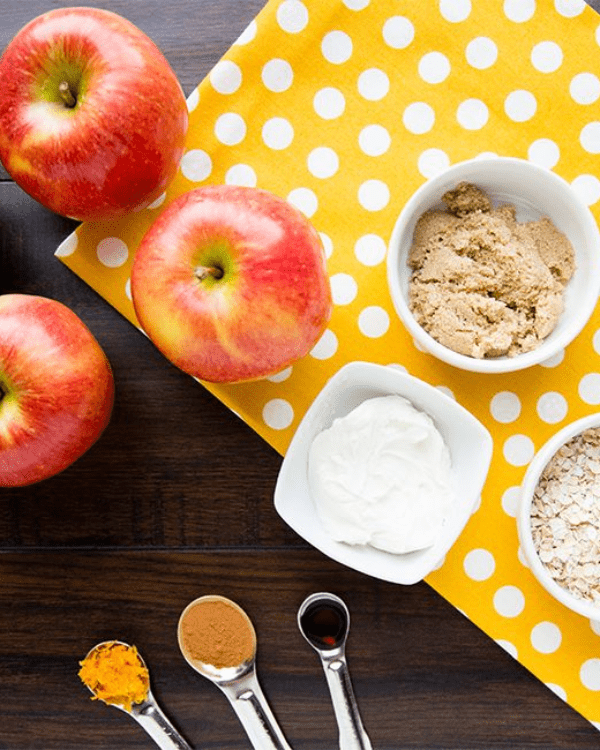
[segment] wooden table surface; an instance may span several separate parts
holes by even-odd
[[[170,365],[143,336],[53,256],[54,249],[76,225],[38,206],[0,171],[0,291],[40,294],[65,302],[88,324],[111,360],[116,382],[116,403],[110,424],[99,443],[63,474],[27,489],[0,491],[0,750],[91,750],[154,747],[149,737],[122,713],[92,701],[77,677],[78,662],[95,642],[116,638],[136,644],[150,666],[154,691],[169,716],[194,748],[246,748],[250,746],[223,694],[187,667],[176,646],[176,624],[184,605],[201,594],[218,592],[239,602],[253,619],[258,637],[258,671],[263,688],[292,747],[328,750],[337,746],[337,731],[320,664],[296,627],[296,608],[311,591],[328,590],[342,595],[351,610],[352,624],[347,654],[363,719],[375,749],[438,748],[489,750],[519,748],[590,750],[600,747],[598,732],[423,582],[409,588],[382,582],[341,567],[308,546],[278,518],[271,501],[281,459],[274,450],[203,388]],[[174,68],[187,96],[263,6],[263,0],[105,0],[101,5],[126,16],[155,40]],[[52,7],[78,3],[0,0],[0,49],[32,17]]]

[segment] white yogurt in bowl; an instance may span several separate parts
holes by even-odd
[[[450,454],[443,438],[430,417],[398,394],[366,399],[346,416],[335,419],[331,426],[317,435],[311,444],[308,460],[308,482],[318,515],[326,531],[334,540],[354,545],[367,544],[390,553],[407,553],[432,546],[442,531],[444,523],[455,497],[452,487]]]

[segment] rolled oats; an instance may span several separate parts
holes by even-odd
[[[600,601],[600,428],[591,428],[576,436],[560,448],[545,467],[534,493],[531,511],[531,524],[534,545],[542,563],[556,582],[579,598],[594,602]]]

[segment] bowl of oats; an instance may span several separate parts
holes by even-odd
[[[407,202],[397,220],[389,244],[387,260],[388,285],[396,312],[419,348],[458,368],[483,373],[501,373],[519,370],[553,358],[576,337],[591,316],[600,292],[600,232],[591,212],[568,182],[554,172],[522,159],[507,157],[482,157],[455,164],[422,185]]]
[[[595,413],[567,425],[546,442],[536,454],[528,467],[521,486],[517,523],[520,546],[529,568],[540,584],[557,600],[572,610],[593,620],[600,620],[600,413]]]

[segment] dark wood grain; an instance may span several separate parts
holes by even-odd
[[[33,487],[0,492],[0,750],[94,750],[153,747],[151,740],[122,713],[93,702],[77,678],[78,660],[98,641],[117,637],[137,644],[150,666],[155,693],[174,722],[195,748],[248,748],[248,742],[222,693],[188,668],[177,650],[175,634],[179,613],[190,600],[204,593],[221,593],[238,601],[252,617],[258,634],[258,668],[263,687],[293,748],[328,750],[338,745],[336,728],[320,665],[296,629],[296,609],[309,592],[328,589],[345,597],[352,619],[348,656],[363,719],[376,749],[497,750],[503,749],[590,750],[600,747],[599,733],[424,583],[409,587],[391,585],[343,568],[309,547],[278,518],[271,500],[281,459],[265,442],[198,384],[172,367],[153,346],[95,293],[54,258],[53,251],[75,225],[41,208],[0,172],[0,294],[15,291],[51,296],[67,304],[87,323],[107,353],[114,368],[117,396],[113,418],[101,441],[63,474]],[[100,5],[126,16],[153,38],[167,56],[188,95],[261,8],[264,0],[170,0],[107,0]],[[0,50],[29,19],[52,7],[81,3],[0,0]]]
[[[151,747],[142,730],[121,713],[92,701],[76,676],[78,658],[98,641],[115,636],[136,643],[151,669],[154,691],[174,722],[195,748],[244,748],[249,746],[223,694],[188,667],[176,648],[177,619],[186,603],[204,593],[221,593],[239,602],[253,619],[258,638],[258,671],[263,688],[293,748],[329,750],[337,745],[337,733],[318,657],[300,636],[294,619],[300,602],[313,590],[341,592],[350,609],[352,620],[347,653],[357,698],[375,749],[400,750],[407,748],[597,748],[597,733],[427,586],[403,587],[372,580],[343,568],[312,550],[214,551],[206,552],[66,552],[8,554],[2,558],[3,601],[0,608],[5,629],[0,645],[0,685],[1,709],[0,749],[63,750],[67,748],[109,749]]]

